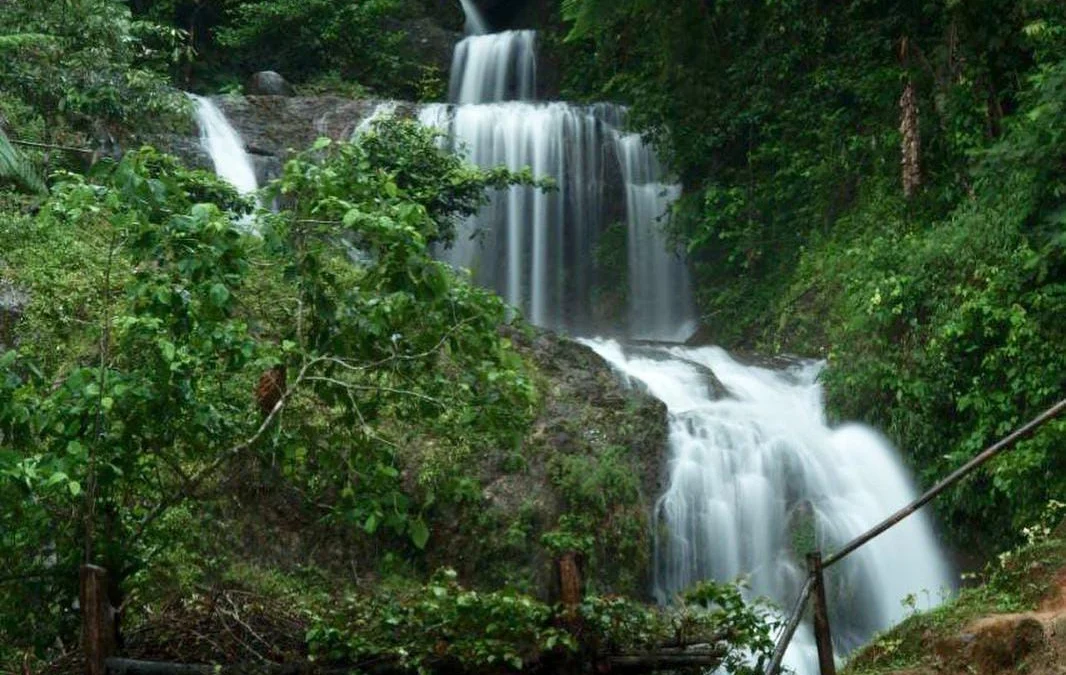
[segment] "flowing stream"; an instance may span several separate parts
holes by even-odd
[[[821,362],[794,361],[769,367],[747,366],[717,347],[687,348],[663,343],[684,341],[695,329],[692,292],[684,260],[668,243],[661,223],[679,192],[641,137],[625,132],[625,109],[608,103],[586,106],[537,101],[536,34],[532,31],[490,32],[470,0],[463,0],[468,35],[455,49],[449,103],[423,105],[418,119],[445,132],[442,142],[483,167],[531,168],[535,177],[550,177],[557,188],[550,191],[518,186],[497,192],[482,211],[462,224],[455,245],[438,254],[497,292],[537,325],[586,336],[607,334],[661,344],[627,343],[601,338],[583,340],[632,384],[663,400],[669,412],[668,488],[656,503],[655,595],[664,603],[698,580],[747,578],[753,596],[766,596],[782,607],[790,607],[804,580],[803,554],[816,547],[828,553],[913,499],[915,491],[892,446],[873,430],[857,425],[829,426],[818,381]],[[920,512],[826,572],[835,649],[842,656],[903,617],[908,605],[935,605],[953,581],[926,516]],[[244,193],[256,189],[255,175],[239,135],[212,102],[195,96],[202,141],[220,174]],[[785,662],[802,675],[818,672],[810,627],[804,624],[794,640]],[[625,261],[625,271],[605,269],[604,256]],[[372,118],[395,114],[395,103],[381,103]]]

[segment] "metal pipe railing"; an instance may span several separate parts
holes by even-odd
[[[808,555],[808,578],[777,642],[771,659],[764,671],[765,675],[778,675],[784,654],[796,630],[812,594],[816,596],[815,621],[815,640],[818,647],[821,675],[835,675],[835,665],[832,655],[828,616],[824,592],[824,569],[840,561],[859,548],[900,522],[969,474],[1021,440],[1031,435],[1040,427],[1066,410],[1066,398],[1049,408],[1026,424],[984,450],[924,493],[918,498],[863,534],[857,537],[833,554],[823,559],[818,551]]]
[[[863,534],[857,537],[838,551],[824,559],[822,567],[829,567],[918,510],[941,493],[1002,452],[1033,433],[1041,426],[1066,410],[1066,398],[1045,411],[1025,425],[986,449],[931,488],[918,498]]]
[[[809,574],[804,585],[776,643],[772,657],[765,671],[767,675],[776,674],[779,670],[786,650],[800,622],[808,600],[814,585],[814,576]]]

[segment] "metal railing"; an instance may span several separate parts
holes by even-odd
[[[800,623],[808,602],[813,596],[814,608],[813,625],[821,675],[836,675],[836,670],[832,646],[824,579],[824,570],[840,561],[876,537],[893,527],[979,467],[1033,433],[1041,426],[1066,410],[1066,399],[1060,401],[1023,426],[984,450],[912,502],[853,540],[834,553],[823,559],[820,550],[807,555],[808,577],[787,620],[777,641],[770,661],[765,670],[765,675],[777,675],[780,671],[782,659]]]

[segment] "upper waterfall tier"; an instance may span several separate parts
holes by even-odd
[[[636,135],[624,133],[612,124],[623,117],[622,109],[607,105],[580,107],[562,103],[534,104],[512,102],[463,106],[428,105],[420,113],[422,123],[444,130],[449,143],[480,167],[505,166],[512,169],[531,168],[535,176],[553,178],[557,188],[549,191],[517,186],[493,195],[488,206],[461,225],[455,245],[439,254],[458,267],[469,269],[479,283],[495,290],[537,325],[585,334],[608,330],[646,339],[680,340],[693,332],[690,288],[682,258],[669,251],[660,223],[678,189],[664,182],[661,170],[650,148]],[[625,247],[618,251],[605,251],[599,256],[616,255],[629,272],[609,272],[596,259],[605,230],[615,222],[626,227]],[[607,295],[624,308],[608,306]]]
[[[465,38],[456,47],[453,58],[449,98],[453,103],[466,104],[486,103],[506,101],[532,101],[536,94],[536,54],[535,45],[536,35],[534,31],[524,30],[472,36]]]
[[[482,35],[489,32],[488,24],[472,0],[460,0],[466,20],[465,28],[467,35]]]

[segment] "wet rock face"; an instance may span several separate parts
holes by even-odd
[[[546,0],[474,0],[491,26],[497,30],[517,28],[537,28],[543,25],[540,20],[546,15],[550,13],[551,3]]]
[[[274,71],[261,71],[250,76],[244,88],[247,95],[262,96],[291,96],[295,93],[292,86],[278,73]]]
[[[319,137],[326,136],[336,140],[348,140],[362,121],[371,115],[380,102],[368,99],[354,100],[333,96],[307,97],[270,95],[266,96],[227,96],[214,99],[230,122],[239,133],[253,162],[260,186],[279,175],[284,162],[292,153],[306,149]],[[214,167],[195,134],[184,135],[172,134],[152,139],[154,143],[166,151],[179,157],[189,166],[210,170]],[[414,115],[414,105],[398,106],[398,114]]]

